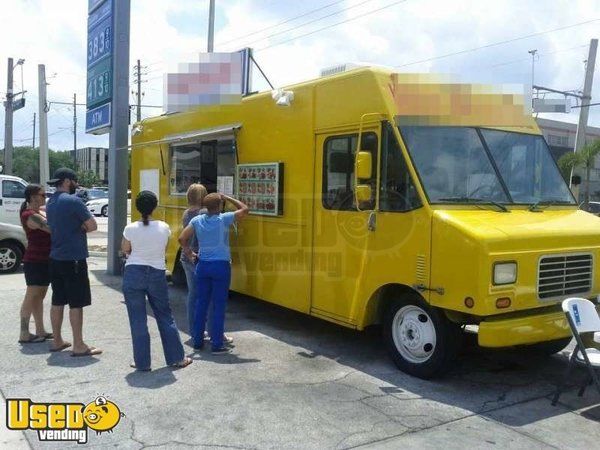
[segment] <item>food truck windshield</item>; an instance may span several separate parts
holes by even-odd
[[[489,202],[501,204],[528,204],[534,207],[544,204],[575,205],[575,201],[553,158],[543,136],[488,129],[468,127],[401,126],[400,131],[419,176],[430,203],[466,203]]]

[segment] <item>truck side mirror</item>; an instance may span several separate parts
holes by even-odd
[[[372,176],[372,156],[371,152],[363,151],[359,151],[356,156],[355,165],[356,179],[370,179]]]
[[[372,190],[370,185],[362,184],[355,186],[355,196],[356,200],[359,205],[362,203],[371,201],[372,197]]]

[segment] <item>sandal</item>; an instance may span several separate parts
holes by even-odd
[[[71,343],[67,342],[64,342],[61,346],[55,348],[51,347],[49,350],[51,352],[59,352],[71,346]]]
[[[143,372],[150,372],[151,370],[151,368],[142,369],[138,369],[135,363],[130,363],[130,367],[138,371]]]
[[[90,347],[84,352],[80,353],[72,352],[71,355],[73,357],[81,357],[98,355],[104,352],[100,349],[94,347]]]
[[[36,335],[32,334],[31,333],[28,339],[21,339],[17,342],[23,344],[40,343],[45,341],[45,337]]]
[[[172,367],[177,368],[184,368],[191,364],[194,361],[189,357],[185,357],[183,360],[177,363],[171,365]]]

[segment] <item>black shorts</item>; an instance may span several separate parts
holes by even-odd
[[[26,283],[27,286],[42,286],[47,287],[50,283],[49,266],[49,262],[24,262],[23,266]]]
[[[88,275],[87,260],[71,261],[62,261],[50,259],[50,277],[52,288],[52,305],[57,306],[63,306],[68,304],[72,308],[81,308],[91,304],[91,293]]]

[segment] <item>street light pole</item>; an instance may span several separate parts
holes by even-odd
[[[535,81],[534,83],[535,67],[535,56],[537,52],[537,49],[533,49],[528,51],[529,54],[531,54],[532,58],[531,81],[532,107],[532,113],[533,111],[533,97],[534,87]]]
[[[12,134],[13,130],[13,58],[8,58],[7,73],[7,89],[5,107],[5,127],[4,150],[4,173],[11,175],[13,170],[13,138]]]
[[[215,9],[215,0],[210,0],[209,13],[208,41],[207,48],[208,53],[212,53],[214,48],[214,31]]]

